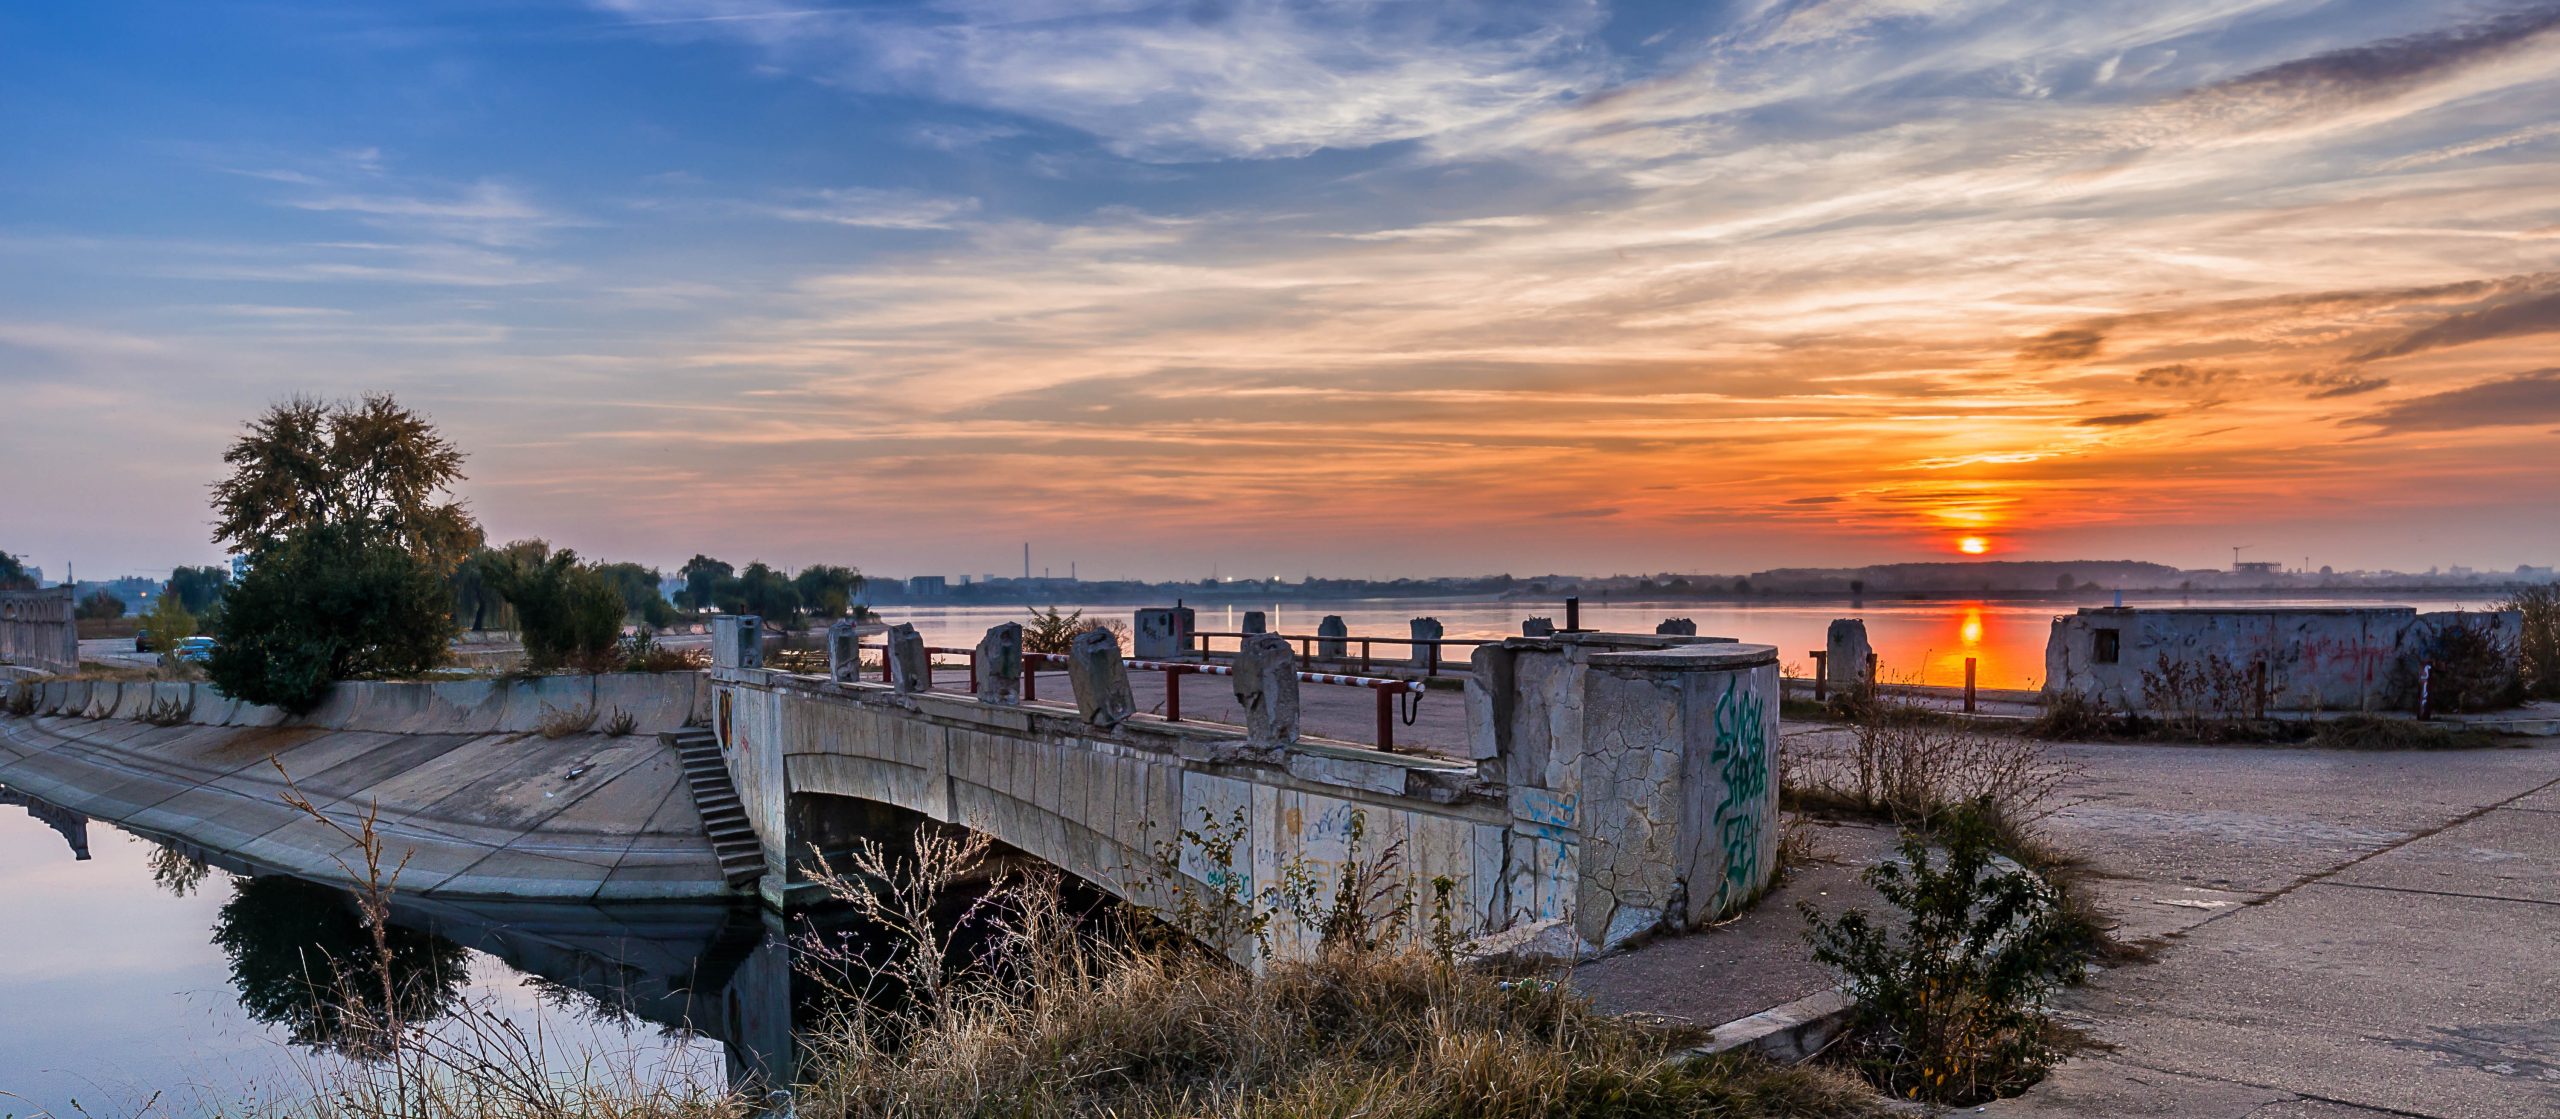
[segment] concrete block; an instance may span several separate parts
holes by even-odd
[[[1255,748],[1284,748],[1297,743],[1300,733],[1301,700],[1295,652],[1287,640],[1277,635],[1262,633],[1244,639],[1234,661],[1232,681],[1235,695],[1246,716],[1247,744]]]
[[[1339,615],[1327,615],[1321,621],[1318,627],[1317,655],[1324,658],[1339,659],[1347,655],[1347,625]]]
[[[829,625],[826,632],[826,644],[830,678],[838,683],[852,683],[858,679],[860,666],[859,641],[855,624],[849,620],[840,620]]]
[[[1144,660],[1177,659],[1191,654],[1195,647],[1192,635],[1197,632],[1195,611],[1187,607],[1139,609],[1134,615],[1133,648],[1135,657]]]
[[[1069,673],[1080,716],[1092,726],[1115,727],[1133,716],[1136,709],[1125,666],[1115,636],[1105,631],[1089,630],[1075,636],[1069,655]]]
[[[1668,618],[1657,625],[1654,632],[1658,635],[1675,636],[1698,636],[1697,623],[1693,619],[1683,618]]]
[[[1551,637],[1558,631],[1556,625],[1551,617],[1539,616],[1531,616],[1523,620],[1521,627],[1522,636],[1534,638]]]
[[[759,669],[763,667],[763,654],[761,618],[755,615],[716,615],[713,620],[712,662],[716,668]]]
[[[898,691],[908,693],[929,691],[932,686],[931,657],[919,632],[910,623],[900,623],[890,627],[886,634],[888,663],[893,687]]]
[[[1438,664],[1440,653],[1437,646],[1425,642],[1436,642],[1442,638],[1445,629],[1436,618],[1420,617],[1409,620],[1409,637],[1415,642],[1411,647],[1411,664],[1417,668],[1425,668]]]
[[[977,697],[982,703],[1008,705],[1020,704],[1023,666],[1022,627],[1017,623],[1007,622],[989,628],[976,647]]]
[[[1263,610],[1244,611],[1241,622],[1241,632],[1248,634],[1259,634],[1269,632],[1267,616]]]
[[[1873,651],[1863,621],[1859,619],[1836,619],[1830,623],[1827,632],[1825,678],[1835,686],[1873,683],[1869,678],[1869,661]]]

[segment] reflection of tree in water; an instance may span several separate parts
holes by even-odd
[[[146,860],[155,884],[182,898],[194,892],[209,874],[210,868],[208,864],[171,846],[161,845],[151,851]]]
[[[291,1041],[363,1057],[376,1056],[377,1033],[369,1027],[380,1002],[381,980],[372,970],[373,942],[355,900],[343,891],[283,876],[236,879],[234,898],[223,906],[215,923],[213,941],[226,951],[242,1006],[256,1021],[287,1026]],[[468,977],[464,948],[441,937],[394,925],[388,929],[393,984],[401,1021],[416,1024],[440,1018],[453,1008]]]

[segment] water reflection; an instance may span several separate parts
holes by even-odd
[[[213,930],[213,941],[225,951],[241,1005],[257,1022],[284,1027],[291,1042],[363,1059],[380,1058],[382,1003],[391,999],[399,1022],[428,1023],[448,1015],[461,995],[467,975],[462,947],[448,940],[393,923],[378,953],[356,899],[342,891],[283,876],[235,879],[233,898],[222,907]]]
[[[73,852],[75,859],[85,861],[92,858],[87,833],[88,817],[81,814],[20,793],[5,786],[0,786],[0,805],[23,806],[29,816],[45,824],[61,835]]]

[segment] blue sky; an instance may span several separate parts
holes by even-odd
[[[0,548],[103,575],[208,560],[203,492],[240,420],[284,394],[389,391],[433,414],[472,456],[465,493],[497,539],[539,535],[602,556],[669,564],[695,552],[906,573],[1005,570],[1023,538],[1089,574],[1716,570],[1939,557],[1968,534],[2019,557],[2131,556],[2208,566],[2241,541],[2343,567],[2552,562],[2560,325],[2560,6],[2533,3],[1869,0],[1710,4],[857,4],[615,0],[593,4],[24,4],[0,13],[0,384],[0,470],[43,483],[0,488]]]

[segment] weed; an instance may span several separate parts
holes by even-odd
[[[1063,654],[1071,652],[1074,639],[1079,633],[1096,630],[1112,633],[1124,649],[1129,645],[1129,624],[1113,618],[1086,618],[1081,609],[1062,613],[1054,605],[1044,610],[1032,610],[1023,634],[1024,652]]]
[[[542,715],[536,720],[536,730],[545,739],[555,739],[588,732],[597,720],[597,712],[592,706],[564,709],[545,704]]]
[[[10,716],[24,718],[35,714],[41,702],[41,687],[31,681],[22,681],[11,685],[4,703],[0,703],[0,710],[4,710]]]
[[[2034,737],[2051,741],[2085,741],[2129,733],[2129,724],[2126,715],[2110,710],[2102,701],[2077,692],[2057,690],[2043,693],[2040,713],[2027,725],[2027,733]]]
[[[192,719],[194,708],[193,694],[192,690],[183,698],[154,698],[140,715],[141,721],[155,726],[166,727],[184,724]]]
[[[2528,696],[2560,699],[2560,584],[2544,584],[2518,590],[2501,608],[2521,615],[2521,626],[2516,649],[2521,688]]]
[[[2028,738],[1989,734],[1962,724],[1901,717],[1890,708],[1875,708],[1843,738],[1837,734],[1796,739],[1785,754],[1782,786],[1791,806],[1872,816],[1923,829],[1951,808],[1983,800],[2015,828],[2027,828],[2057,810],[2061,789],[2078,771],[2053,755],[2044,744]]]
[[[2269,728],[2264,725],[2263,668],[2245,669],[2217,653],[2195,661],[2159,656],[2154,667],[2141,670],[2144,709],[2160,722],[2166,734],[2191,742],[2214,742],[2267,739]]]
[[[2497,748],[2510,744],[2503,737],[2477,728],[2358,714],[2321,722],[2308,741],[2309,746],[2332,749],[2385,751],[2394,750],[2451,750]]]
[[[1876,1084],[1893,1095],[1943,1104],[1967,1105],[2023,1091],[2060,1057],[2059,1036],[2045,1009],[2050,995],[2086,970],[2073,923],[2066,918],[2062,895],[2026,868],[2000,865],[1995,851],[1998,829],[1989,804],[1978,802],[1946,815],[1937,831],[1947,850],[1937,857],[1920,833],[1906,833],[1900,848],[1909,867],[1887,862],[1870,869],[1865,877],[1898,913],[1899,928],[1888,928],[1857,909],[1831,921],[1809,904],[1804,907],[1815,958],[1840,973],[1857,1006],[1857,1030],[1846,1056]]]
[[[606,718],[602,727],[602,733],[608,737],[618,738],[630,735],[637,729],[636,717],[616,707],[610,716]]]

